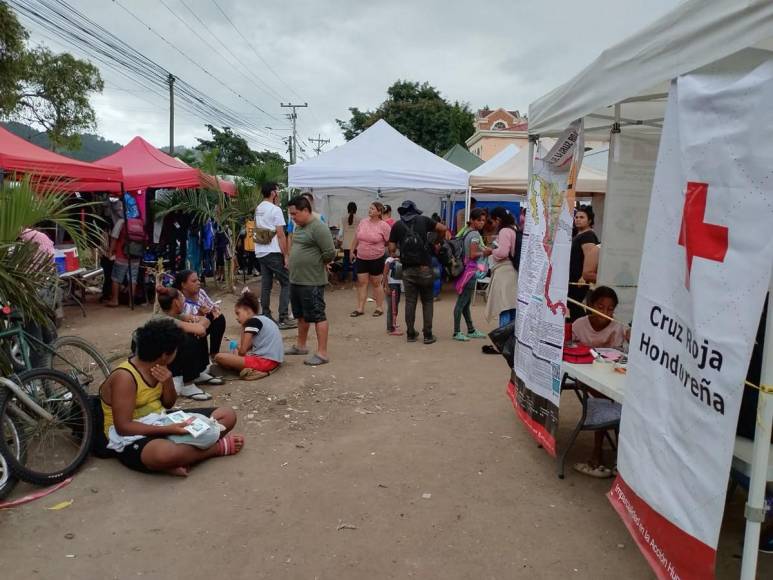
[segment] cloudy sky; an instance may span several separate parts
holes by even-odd
[[[429,81],[448,99],[469,102],[474,110],[485,105],[527,111],[529,103],[573,75],[605,49],[671,10],[680,0],[621,1],[617,0],[487,0],[477,1],[431,0],[384,0],[378,3],[359,0],[128,0],[69,0],[70,4],[128,44],[212,98],[227,105],[260,127],[264,134],[250,139],[254,149],[279,148],[289,125],[279,101],[309,102],[309,109],[299,109],[299,131],[303,140],[319,135],[332,141],[328,148],[343,141],[334,119],[348,117],[348,107],[373,108],[384,100],[386,88],[397,79]],[[99,121],[99,134],[123,144],[138,133],[159,147],[168,144],[168,102],[164,97],[139,88],[130,79],[100,65],[105,83],[104,93],[93,98]],[[175,144],[192,145],[207,134],[203,124],[210,120],[176,111]],[[31,34],[31,42],[85,56],[22,17]],[[134,15],[152,27],[150,31]]]

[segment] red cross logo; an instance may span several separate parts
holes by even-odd
[[[693,258],[697,257],[720,262],[724,262],[728,246],[728,227],[705,223],[704,219],[707,201],[708,183],[688,182],[686,192],[678,244],[685,247],[687,268],[685,284],[689,291],[690,285],[690,277]]]

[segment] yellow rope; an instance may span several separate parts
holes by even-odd
[[[612,322],[617,322],[620,324],[624,324],[619,321],[587,305],[568,297],[567,296],[567,301],[583,308],[584,309]],[[767,394],[773,394],[773,385],[756,385],[748,381],[744,381],[744,384],[749,387],[760,391]]]

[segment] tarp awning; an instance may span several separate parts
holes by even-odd
[[[308,188],[318,191],[326,189],[393,190],[436,191],[440,192],[461,191],[467,189],[468,175],[465,170],[441,158],[409,140],[383,120],[379,121],[350,141],[328,152],[289,167],[289,187]]]
[[[0,170],[5,172],[29,175],[37,179],[42,178],[52,182],[52,187],[70,190],[82,188],[87,189],[109,189],[111,183],[118,185],[123,179],[121,168],[109,163],[99,165],[73,159],[53,152],[29,142],[0,126]]]
[[[137,190],[150,188],[159,189],[193,189],[200,188],[216,190],[219,184],[221,189],[232,196],[235,192],[235,185],[230,182],[216,178],[188,165],[179,159],[168,155],[138,136],[117,152],[94,162],[98,165],[117,165],[123,169],[125,190]]]
[[[471,171],[482,165],[484,161],[459,144],[456,144],[443,155],[443,159],[467,171]]]
[[[524,193],[528,190],[529,177],[528,172],[529,148],[523,148],[490,171],[483,172],[485,165],[481,166],[477,171],[470,174],[470,185],[474,193]],[[606,193],[607,180],[605,172],[581,165],[576,191],[580,193]],[[553,139],[543,139],[536,154],[540,156],[545,155],[552,145]]]
[[[773,49],[773,3],[768,0],[689,0],[632,36],[602,52],[599,57],[574,77],[530,105],[529,110],[529,134],[544,136],[562,131],[574,120],[585,118],[586,132],[594,127],[608,127],[614,119],[613,105],[623,103],[621,113],[624,123],[662,119],[665,108],[665,94],[671,79],[750,47]]]

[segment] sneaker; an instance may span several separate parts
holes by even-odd
[[[415,342],[417,341],[417,337],[418,335],[414,333],[413,334],[409,333],[407,336],[407,342]]]
[[[437,340],[435,336],[434,335],[424,336],[423,342],[425,345],[429,345],[435,343]]]
[[[465,342],[470,340],[466,335],[461,332],[458,332],[453,335],[453,340]]]
[[[298,325],[296,320],[286,319],[278,322],[277,325],[280,330],[284,330],[295,329]]]
[[[476,330],[467,333],[466,336],[469,338],[487,338],[486,334],[476,329]]]

